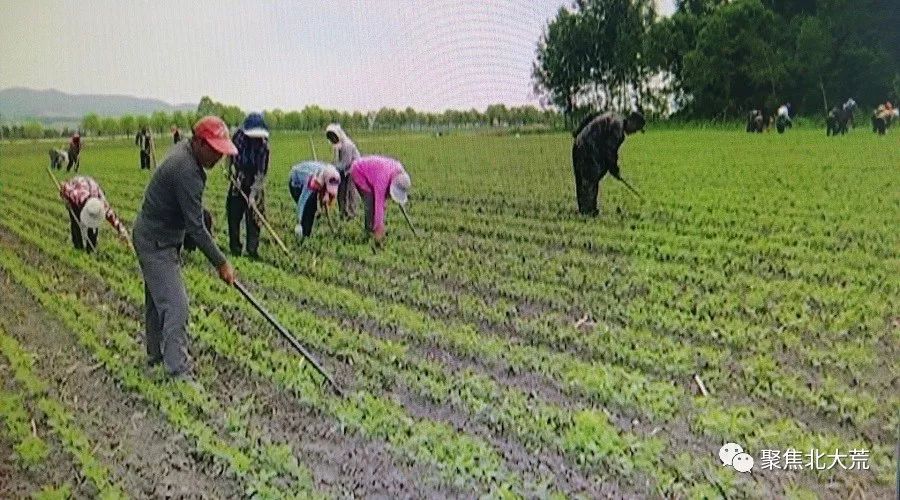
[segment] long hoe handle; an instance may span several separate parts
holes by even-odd
[[[315,147],[311,136],[309,137],[308,138],[310,147],[315,160],[318,161],[318,160]]]
[[[292,346],[296,350],[324,377],[334,390],[336,394],[342,397],[345,396],[343,392],[333,379],[321,366],[309,352],[298,342],[296,338],[271,315],[239,281],[234,281],[234,286],[254,307]]]
[[[639,192],[633,187],[623,178],[619,176],[614,176],[615,178],[621,182],[634,194],[642,201],[646,201],[645,200]]]
[[[233,175],[230,174],[226,171],[233,187],[241,194],[248,206],[252,207],[255,214],[262,223],[266,229],[272,236],[285,254],[290,257],[293,257],[288,249],[276,232],[272,228],[267,220],[255,205],[251,203],[249,198],[241,189]]]
[[[404,206],[405,205],[398,205],[411,230],[416,238],[420,237],[419,236],[419,235],[412,223],[412,222]]]

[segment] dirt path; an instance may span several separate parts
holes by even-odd
[[[97,446],[95,454],[110,466],[113,477],[121,483],[126,492],[135,497],[204,497],[219,498],[239,496],[241,490],[236,483],[194,460],[189,443],[142,401],[120,390],[77,344],[75,334],[67,330],[48,314],[22,289],[0,271],[0,324],[36,358],[35,370],[48,382],[54,395],[72,412],[79,426]],[[61,468],[64,472],[71,471],[70,466]]]

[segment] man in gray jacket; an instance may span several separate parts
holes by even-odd
[[[608,113],[594,113],[585,118],[573,133],[574,139],[572,154],[578,209],[581,214],[596,217],[599,213],[597,206],[600,180],[608,173],[619,179],[618,151],[627,134],[632,134],[643,129],[645,121],[642,111],[631,112],[627,118]]]
[[[196,245],[217,269],[221,279],[230,285],[235,281],[235,272],[204,226],[202,200],[206,179],[206,170],[211,169],[224,154],[233,155],[238,151],[230,140],[227,125],[217,117],[207,116],[198,121],[193,130],[193,139],[175,145],[166,159],[154,173],[146,189],[142,206],[135,221],[133,240],[145,283],[146,347],[150,366],[164,362],[168,374],[178,377],[189,377],[191,367],[187,349],[188,299],[180,272],[180,250],[186,234],[192,238]]]

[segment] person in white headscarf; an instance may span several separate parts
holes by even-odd
[[[356,216],[356,208],[358,203],[359,195],[350,178],[352,163],[360,157],[360,153],[356,145],[349,137],[339,124],[333,123],[326,128],[326,136],[332,144],[334,155],[333,163],[340,174],[341,180],[337,198],[339,209],[342,215],[347,218],[352,218]]]

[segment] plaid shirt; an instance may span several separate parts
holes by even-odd
[[[63,183],[60,188],[60,196],[72,209],[77,215],[81,211],[88,198],[97,197],[104,203],[106,220],[121,234],[127,234],[127,230],[108,203],[104,194],[98,183],[89,177],[81,176],[76,176]]]

